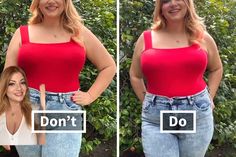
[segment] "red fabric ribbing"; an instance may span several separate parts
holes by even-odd
[[[206,84],[203,78],[203,76],[207,66],[207,53],[205,50],[201,49],[199,45],[195,44],[186,47],[178,48],[165,49],[157,48],[149,48],[152,42],[151,37],[149,38],[149,34],[151,36],[151,33],[145,33],[144,38],[146,47],[141,56],[141,68],[147,84],[147,91],[157,95],[161,95],[169,97],[180,96],[185,96],[194,94],[199,92],[205,88]]]
[[[22,41],[22,45],[18,53],[18,64],[25,72],[29,83],[29,87],[33,88],[38,89],[40,84],[45,84],[47,91],[56,92],[66,92],[75,91],[79,89],[80,85],[78,77],[84,65],[86,59],[86,55],[84,47],[72,40],[68,42],[60,43],[32,43],[29,39],[28,26],[20,26]]]

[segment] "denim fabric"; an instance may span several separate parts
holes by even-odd
[[[82,139],[82,134],[80,133],[50,133],[46,134],[46,144],[41,146],[38,145],[34,146],[16,146],[18,153],[20,157],[78,157],[79,155]],[[76,104],[71,101],[71,97],[74,92],[64,93],[58,93],[46,92],[46,110],[81,110],[81,106],[80,106]],[[36,90],[31,88],[30,91],[30,99],[32,104],[32,108],[35,109],[39,109],[40,107],[40,95],[39,91]],[[77,120],[80,119],[82,124],[82,118],[77,116]]]
[[[213,122],[213,118],[211,106],[211,101],[210,96],[206,88],[204,90],[196,94],[191,96],[181,97],[176,97],[170,98],[163,96],[154,95],[150,93],[146,93],[142,108],[142,142],[144,150],[145,157],[204,157],[213,135],[214,126]],[[160,110],[196,110],[196,133],[160,133]]]

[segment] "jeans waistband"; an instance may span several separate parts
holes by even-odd
[[[159,95],[157,95],[150,93],[147,92],[146,95],[148,96],[152,96],[152,101],[156,101],[154,100],[158,99],[164,100],[172,102],[175,100],[189,100],[190,102],[195,99],[195,98],[200,97],[206,94],[207,92],[208,94],[208,88],[206,87],[205,89],[195,94],[186,96],[182,96],[170,97]]]
[[[47,91],[45,92],[46,96],[46,99],[49,100],[59,101],[61,102],[64,100],[62,99],[71,100],[71,96],[77,91],[67,92],[64,93],[62,92],[55,93],[57,92],[51,92]],[[28,88],[30,89],[30,93],[34,95],[40,96],[40,92],[39,90],[32,88]]]

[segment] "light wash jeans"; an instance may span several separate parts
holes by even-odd
[[[20,157],[78,157],[79,155],[82,139],[82,134],[80,133],[49,133],[47,134],[46,135],[46,143],[45,145],[25,146],[16,146],[18,153]],[[71,101],[71,97],[74,92],[64,93],[60,93],[46,92],[46,110],[81,110],[81,107]],[[30,99],[33,106],[33,109],[39,109],[40,101],[40,95],[39,91],[31,88],[30,91]],[[80,120],[82,124],[82,117],[77,117],[77,120]]]
[[[148,93],[145,96],[142,109],[142,141],[145,157],[204,157],[209,145],[213,135],[214,126],[213,122],[213,118],[211,106],[211,100],[207,89],[204,90],[196,94],[191,96],[181,97],[167,98],[169,97],[155,95]],[[196,133],[160,133],[160,110],[196,110]]]

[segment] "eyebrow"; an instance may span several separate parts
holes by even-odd
[[[11,80],[8,82],[17,82],[15,80]],[[19,81],[25,81],[25,79],[23,78]]]

